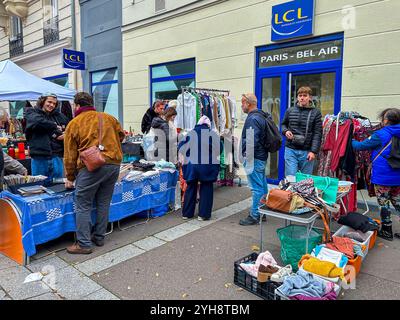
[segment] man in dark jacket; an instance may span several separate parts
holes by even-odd
[[[285,161],[285,176],[294,175],[299,171],[306,174],[312,174],[316,157],[319,153],[322,136],[322,127],[321,112],[312,105],[312,90],[308,87],[300,87],[297,93],[297,105],[288,109],[285,114],[282,124],[282,133],[286,136]]]
[[[257,108],[257,97],[252,93],[242,95],[242,111],[248,115],[243,128],[241,146],[242,144],[242,155],[244,159],[244,167],[247,177],[249,186],[252,192],[252,196],[253,204],[249,215],[246,219],[240,220],[239,225],[254,225],[259,223],[260,215],[258,208],[260,201],[263,195],[267,194],[268,190],[268,186],[265,174],[268,153],[264,145],[266,129],[266,120],[267,114]]]
[[[150,130],[152,122],[154,118],[163,114],[165,106],[164,102],[161,100],[156,100],[153,104],[153,106],[148,109],[144,115],[142,119],[141,128],[143,134],[147,134]]]
[[[63,142],[65,129],[68,123],[68,119],[57,110],[57,96],[53,94],[47,93],[39,98],[36,107],[27,109],[25,115],[27,123],[25,132],[29,148],[31,159],[32,175],[43,175],[48,177],[47,183],[50,183],[53,178],[63,178],[63,158],[64,147]]]

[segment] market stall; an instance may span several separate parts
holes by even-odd
[[[57,238],[67,232],[72,232],[76,230],[75,220],[74,191],[66,191],[53,194],[44,193],[25,197],[4,190],[0,195],[0,209],[2,210],[0,236],[0,252],[21,264],[27,263],[29,257],[36,254],[36,246]],[[109,222],[114,222],[141,212],[174,203],[175,199],[175,189],[178,177],[177,171],[172,169],[149,171],[141,174],[129,175],[115,186],[110,209]],[[92,216],[94,222],[95,210],[93,209]]]

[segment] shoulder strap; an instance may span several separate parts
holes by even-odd
[[[392,140],[390,140],[382,149],[373,160],[371,164],[376,161],[378,157],[392,144]]]
[[[311,116],[312,110],[310,110],[308,116],[306,126],[305,138],[307,139],[307,136],[309,127],[309,123]]]
[[[102,143],[102,134],[103,120],[103,116],[101,112],[98,112],[99,128],[98,126],[99,138],[99,148],[101,149],[103,148]]]

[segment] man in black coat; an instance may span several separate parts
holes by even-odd
[[[282,133],[287,137],[285,148],[285,176],[294,175],[299,171],[306,174],[312,174],[316,157],[320,150],[322,135],[322,125],[321,112],[312,105],[312,90],[308,87],[300,87],[297,93],[297,105],[288,109],[285,114],[282,124]]]
[[[27,141],[29,146],[30,155],[32,159],[31,164],[32,175],[43,175],[48,177],[48,183],[54,178],[63,178],[63,158],[64,146],[63,142],[65,129],[69,121],[57,108],[57,96],[53,94],[47,93],[39,98],[36,107],[27,109],[25,114],[26,124],[26,128],[25,132]]]
[[[147,134],[150,130],[152,122],[155,117],[160,116],[163,114],[165,106],[164,102],[161,100],[156,100],[153,104],[153,106],[148,109],[144,115],[142,119],[141,128],[143,134]]]

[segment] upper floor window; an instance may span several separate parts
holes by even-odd
[[[11,58],[23,53],[23,34],[22,30],[23,30],[21,18],[15,16],[11,16],[10,19],[10,37],[9,42],[10,56]]]
[[[43,0],[44,16],[44,24],[43,29],[44,45],[46,45],[55,42],[59,40],[59,32],[58,9],[58,0]]]

